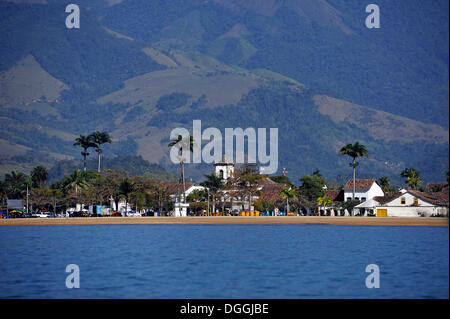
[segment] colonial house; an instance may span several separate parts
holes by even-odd
[[[359,201],[364,202],[377,196],[384,196],[384,192],[378,184],[375,179],[355,179],[355,200]],[[350,179],[344,187],[344,201],[348,201],[352,200],[353,196],[353,179]]]
[[[183,191],[182,187],[183,186],[178,183],[169,184],[170,199],[171,198],[174,202],[178,202],[178,198],[182,203],[183,201]],[[185,194],[186,194],[186,198],[193,192],[197,190],[201,191],[206,189],[202,186],[197,185],[190,183],[186,183],[185,185],[186,189]]]
[[[173,216],[178,217],[183,217],[187,216],[187,212],[188,210],[189,204],[184,204],[183,189],[182,185],[179,183],[170,183],[166,185],[170,195],[169,196],[174,203],[175,203],[174,210],[172,213]],[[186,198],[193,192],[197,190],[201,191],[206,189],[202,186],[196,185],[192,183],[185,183],[185,192]]]
[[[377,216],[400,217],[414,217],[423,216],[427,217],[432,216],[448,216],[449,208],[449,204],[448,195],[446,198],[439,193],[430,193],[407,189],[402,189],[400,192],[391,197],[381,196],[374,197],[373,200],[377,202],[375,209]]]

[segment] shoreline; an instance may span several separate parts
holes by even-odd
[[[245,217],[241,216],[237,217],[225,216],[227,217],[92,217],[70,218],[29,218],[7,219],[0,219],[0,226],[28,226],[71,225],[231,225],[235,224],[248,225],[322,225],[355,225],[378,226],[434,226],[449,227],[449,218],[445,217],[335,217],[301,216],[257,217]]]

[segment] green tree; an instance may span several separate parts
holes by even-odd
[[[295,186],[294,185],[287,176],[270,176],[269,178],[273,181],[277,183],[284,184],[291,186]]]
[[[184,165],[185,157],[186,153],[193,152],[194,147],[195,147],[193,138],[192,136],[186,137],[181,136],[183,135],[178,135],[177,139],[173,139],[169,142],[168,146],[171,147],[175,147],[177,148],[179,153],[180,169],[180,183],[182,183],[183,191],[183,202],[186,203],[186,195],[185,197],[186,189],[185,184]]]
[[[385,176],[381,176],[378,181],[378,183],[382,189],[385,194],[391,192],[392,190],[391,182],[389,178]]]
[[[0,209],[4,209],[6,207],[6,203],[8,196],[7,185],[4,181],[0,180],[0,196],[1,204]]]
[[[83,170],[86,171],[86,159],[89,154],[88,149],[92,147],[93,148],[97,147],[97,145],[93,142],[92,137],[93,136],[88,136],[80,135],[79,137],[75,139],[75,143],[72,145],[76,146],[80,146],[83,149],[81,153],[83,157]]]
[[[169,192],[168,187],[166,184],[161,181],[154,181],[150,189],[151,199],[155,202],[159,212],[162,213],[163,209],[164,202],[168,202],[170,200],[170,196]]]
[[[128,203],[131,198],[132,195],[135,190],[135,185],[130,178],[126,178],[126,179],[122,181],[119,187],[119,196],[125,199],[125,211],[129,210],[128,209]]]
[[[281,192],[280,195],[282,198],[286,200],[287,213],[289,213],[290,212],[289,207],[289,199],[298,199],[298,197],[294,189],[290,188],[284,187]]]
[[[42,188],[45,184],[47,180],[48,176],[48,170],[43,166],[39,165],[39,166],[34,167],[32,171],[31,172],[31,179],[33,183],[33,186],[38,188]]]
[[[201,185],[202,186],[208,189],[212,197],[212,211],[215,212],[215,202],[216,196],[220,189],[224,187],[225,186],[223,181],[222,178],[213,173],[213,174],[209,175],[205,175],[206,179],[206,181],[202,182]]]
[[[320,207],[324,207],[326,210],[326,207],[331,206],[333,202],[331,198],[326,195],[322,196],[317,198],[318,209],[318,213],[320,217]]]
[[[258,186],[260,181],[263,177],[259,172],[259,168],[257,164],[244,164],[237,170],[235,174],[235,178],[233,179],[234,185],[229,185],[238,187],[238,193],[242,195],[241,198],[248,198],[248,203],[249,209],[252,205],[252,198],[258,191]]]
[[[410,188],[414,189],[418,189],[422,184],[422,182],[420,174],[415,168],[411,167],[412,168],[405,168],[400,174],[400,176],[406,178],[405,182]]]
[[[300,196],[302,201],[302,205],[305,207],[311,208],[315,207],[315,203],[317,198],[325,195],[325,191],[324,187],[326,182],[325,178],[317,170],[313,174],[309,175],[304,175],[299,181],[303,183],[298,189],[298,193]]]
[[[360,164],[355,160],[359,157],[363,157],[364,156],[368,158],[369,158],[368,152],[365,146],[359,143],[360,142],[356,142],[353,144],[349,143],[341,149],[339,154],[340,156],[345,155],[346,155],[352,158],[352,162],[349,164],[351,168],[352,166],[353,172],[353,185],[352,200],[354,200],[355,196],[355,191],[356,171],[356,167]]]
[[[89,136],[95,145],[95,150],[97,153],[97,172],[100,173],[101,171],[100,163],[101,159],[101,153],[103,152],[102,145],[107,143],[111,144],[112,140],[109,134],[105,131],[105,132],[96,131],[89,135]]]
[[[32,183],[28,176],[21,172],[13,171],[10,173],[5,174],[5,181],[7,193],[7,197],[11,199],[18,199],[22,198],[26,195],[26,191],[27,187],[31,189]]]
[[[85,189],[91,186],[90,181],[96,176],[92,174],[92,171],[82,171],[77,169],[72,172],[70,176],[68,176],[64,179],[62,188],[66,194],[73,190],[75,191],[75,199],[77,205],[80,199],[81,190]]]

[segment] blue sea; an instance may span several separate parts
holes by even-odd
[[[306,225],[96,225],[92,226],[9,226],[0,228],[0,298],[296,298],[449,298],[449,227],[360,226]],[[66,284],[66,267],[75,263],[80,269],[80,288],[67,289]],[[379,267],[379,288],[366,288],[366,267],[370,263]]]

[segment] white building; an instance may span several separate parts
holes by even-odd
[[[214,165],[214,174],[220,177],[225,181],[229,180],[227,179],[234,176],[234,163],[227,160],[225,156],[224,155],[222,159],[220,162],[216,162]]]
[[[384,196],[384,192],[374,179],[355,179],[355,200],[360,200],[358,201],[364,202],[377,196]],[[348,201],[352,200],[353,196],[353,179],[350,179],[346,184],[344,188],[344,201]]]
[[[170,197],[174,202],[178,202],[178,197],[180,197],[180,201],[183,202],[182,186],[178,184],[174,183],[175,184],[172,184],[169,190],[171,192]],[[186,183],[186,198],[193,192],[197,190],[200,191],[205,190],[205,187],[188,183],[187,185]]]
[[[423,216],[427,217],[432,216],[448,216],[449,208],[448,210],[449,205],[448,196],[446,199],[438,194],[432,193],[427,193],[414,190],[403,190],[394,197],[377,197],[373,199],[379,203],[376,208],[376,212],[377,216],[400,217],[414,217]]]

